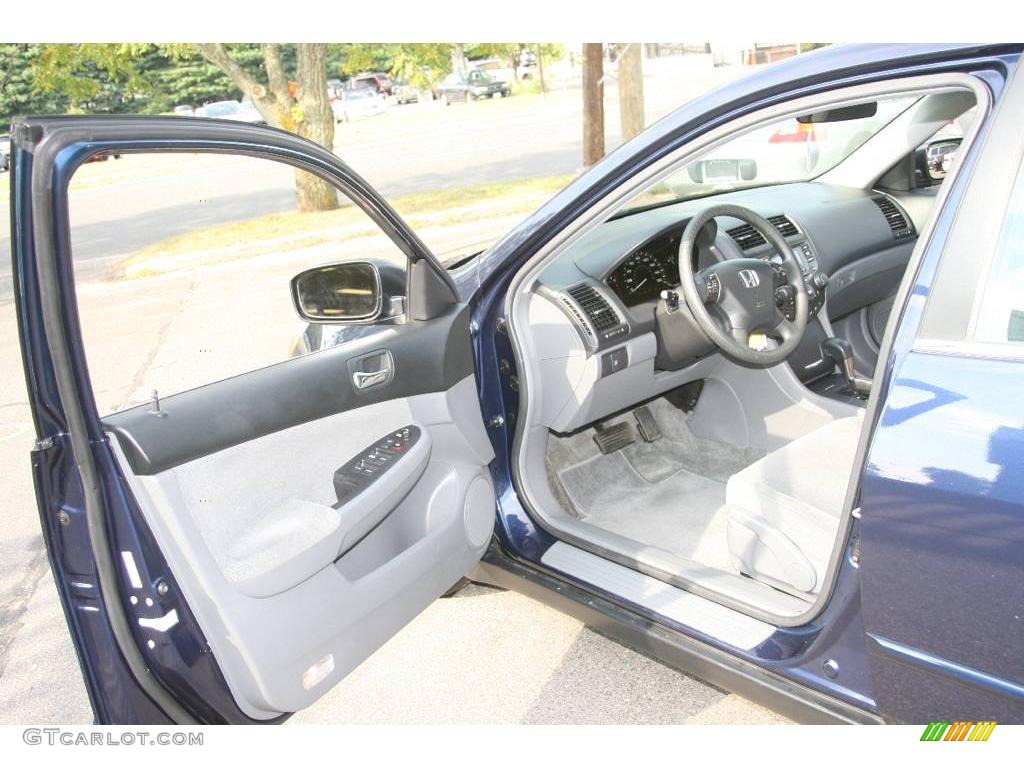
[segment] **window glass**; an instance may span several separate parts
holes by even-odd
[[[656,203],[680,201],[743,188],[809,180],[832,169],[919,100],[920,96],[898,96],[879,100],[873,112],[862,117],[829,122],[801,122],[792,117],[773,122],[729,140],[635,198],[625,206],[626,210]]]
[[[1004,218],[983,297],[975,316],[974,331],[974,340],[1001,343],[1024,343],[1024,164],[1019,170]]]
[[[310,335],[291,303],[290,278],[311,267],[351,260],[383,259],[405,269],[406,257],[371,219],[339,193],[338,209],[299,213],[296,203],[296,171],[286,164],[241,155],[175,154],[132,154],[85,164],[75,173],[69,192],[73,260],[85,351],[98,409],[102,415],[150,401],[153,389],[163,397],[289,359],[335,343],[347,327],[339,325],[316,326]]]

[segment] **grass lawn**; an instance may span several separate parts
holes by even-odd
[[[290,211],[199,228],[152,244],[131,255],[122,263],[120,272],[123,277],[142,277],[178,268],[185,262],[195,261],[203,265],[259,255],[266,252],[297,249],[332,241],[340,237],[350,239],[376,236],[380,232],[360,209],[349,204],[331,211],[304,213]],[[441,225],[530,212],[566,185],[573,178],[570,174],[479,185],[397,197],[390,202],[412,228]]]

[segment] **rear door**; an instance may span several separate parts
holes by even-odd
[[[873,688],[880,711],[890,721],[921,723],[967,721],[1024,722],[1024,474],[1024,414],[1020,403],[1024,378],[1024,143],[1024,83],[1018,74],[1008,84],[987,133],[976,142],[939,215],[921,269],[894,340],[889,370],[875,375],[885,397],[867,458],[861,496],[862,601]]]
[[[14,124],[12,218],[19,329],[38,440],[32,458],[40,515],[54,573],[98,721],[106,723],[274,721],[315,701],[477,563],[491,538],[496,506],[488,466],[493,456],[481,417],[470,337],[469,311],[444,269],[386,203],[334,155],[289,133],[247,125],[192,118],[27,118]],[[395,248],[404,282],[355,326],[334,323],[305,336],[336,339],[321,349],[179,391],[155,392],[150,401],[112,412],[98,398],[78,310],[91,296],[76,292],[76,260],[69,221],[68,181],[90,156],[116,153],[120,174],[138,157],[158,157],[171,174],[175,157],[253,158],[328,182],[363,212]],[[248,287],[243,274],[212,295],[183,292],[182,307],[200,296],[226,318],[237,308],[233,297]],[[139,327],[174,285],[156,282],[129,292]],[[253,314],[228,351],[238,354],[267,330],[268,317]],[[131,320],[104,333],[133,353],[136,331]],[[116,243],[130,233],[116,228],[90,233],[94,242]],[[154,214],[145,226],[167,223]]]

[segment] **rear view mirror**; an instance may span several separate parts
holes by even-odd
[[[291,280],[292,299],[299,316],[308,321],[339,323],[373,320],[380,315],[383,304],[383,297],[380,274],[376,265],[370,262],[350,262],[316,267],[300,273]]]
[[[754,180],[757,175],[757,162],[752,159],[710,159],[698,161],[687,166],[688,174],[693,182],[699,184],[716,184]]]
[[[878,106],[877,102],[868,102],[826,110],[796,117],[798,124],[809,124],[830,123],[864,119],[876,116]]]

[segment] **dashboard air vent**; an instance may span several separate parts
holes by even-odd
[[[876,204],[883,214],[895,238],[897,239],[909,236],[912,232],[910,224],[902,212],[898,207],[891,199],[884,195],[877,195],[872,197],[872,201]]]
[[[745,251],[766,244],[764,237],[752,226],[748,224],[744,224],[740,226],[726,231],[743,251]]]
[[[745,224],[726,231],[740,247],[744,251],[766,244],[765,238],[751,224]],[[784,237],[791,237],[797,235],[799,231],[793,221],[784,215],[776,215],[767,219]]]
[[[776,215],[768,218],[768,221],[785,237],[791,237],[798,234],[798,230],[795,224],[786,215]]]
[[[568,293],[591,322],[598,333],[602,334],[606,331],[619,325],[620,321],[618,315],[614,312],[605,299],[593,286],[584,283],[568,289]]]

